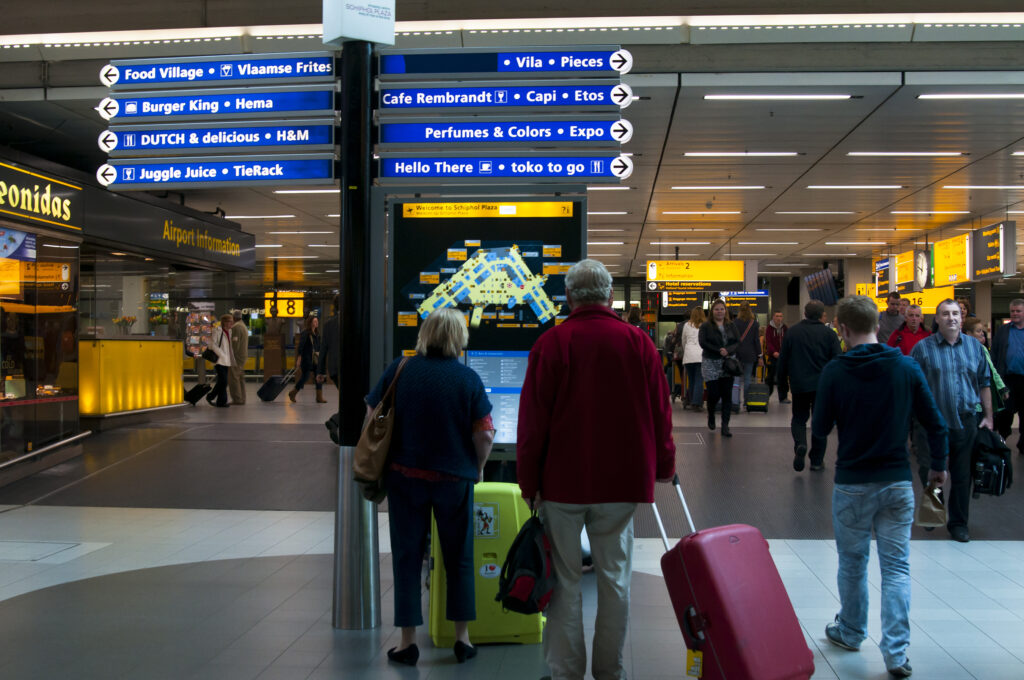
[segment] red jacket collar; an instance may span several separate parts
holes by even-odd
[[[569,315],[569,319],[578,318],[598,318],[603,316],[613,318],[620,321],[622,320],[617,313],[607,306],[602,304],[590,304],[586,305],[581,305],[572,310]]]

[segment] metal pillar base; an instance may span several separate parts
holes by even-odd
[[[381,627],[380,596],[380,571],[377,504],[363,498],[353,477],[352,466],[354,447],[342,446],[339,450],[338,495],[335,523],[335,551],[332,620],[333,628],[351,630],[366,630]]]

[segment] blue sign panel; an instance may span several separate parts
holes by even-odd
[[[294,183],[299,182],[313,184],[331,182],[333,177],[333,159],[328,156],[312,156],[308,158],[285,157],[278,159],[271,157],[242,157],[216,160],[194,159],[149,162],[112,160],[97,171],[97,178],[112,189],[135,189],[177,187],[194,188],[234,184],[245,185]]]
[[[334,58],[327,53],[297,53],[293,54],[243,55],[214,58],[204,57],[192,59],[185,58],[138,60],[116,60],[100,69],[100,79],[103,84],[116,89],[137,86],[186,84],[249,82],[258,81],[285,82],[303,79],[328,79],[334,77]]]
[[[565,179],[624,179],[632,173],[632,163],[628,158],[621,156],[570,156],[552,157],[548,156],[496,157],[448,157],[383,157],[380,162],[380,177],[385,178],[415,179],[420,178],[472,178],[476,179],[499,178]]]
[[[560,141],[621,143],[628,141],[632,134],[632,126],[627,122],[618,120],[586,121],[557,120],[553,121],[477,122],[393,123],[380,123],[380,144],[432,144],[467,143],[519,143]]]
[[[296,114],[320,114],[333,113],[334,95],[333,89],[309,90],[258,91],[244,90],[228,93],[193,93],[169,96],[164,95],[119,93],[100,102],[98,109],[101,115],[108,120],[147,120],[200,118],[259,117],[277,116],[283,113]]]
[[[187,127],[157,126],[130,129],[116,128],[104,131],[99,137],[99,147],[112,155],[137,155],[151,152],[170,153],[177,151],[192,153],[199,150],[240,148],[251,149],[271,147],[330,147],[333,142],[333,126],[328,124],[281,124],[257,126],[195,126]]]
[[[407,88],[383,89],[381,95],[381,109],[392,109],[528,107],[570,107],[575,109],[593,107],[609,107],[625,108],[632,100],[632,90],[625,84],[597,85],[502,86]]]
[[[484,73],[488,74],[535,73],[627,73],[632,65],[632,58],[628,51],[612,49],[601,50],[554,51],[534,50],[499,52],[464,50],[456,52],[409,52],[398,54],[385,54],[380,57],[380,74],[385,76],[392,75],[411,75]]]

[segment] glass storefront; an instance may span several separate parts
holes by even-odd
[[[79,245],[74,241],[33,232],[13,223],[0,221],[0,389],[0,463],[77,434],[79,426],[78,395],[78,333]]]

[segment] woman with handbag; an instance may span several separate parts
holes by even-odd
[[[299,376],[294,387],[288,394],[290,401],[295,403],[298,392],[302,390],[305,383],[310,377],[314,376],[317,368],[320,346],[319,322],[317,317],[311,314],[305,318],[304,328],[299,339],[296,352],[296,372]],[[322,383],[315,382],[316,403],[326,403],[322,393],[323,388]]]
[[[732,390],[734,378],[742,373],[742,368],[735,354],[739,345],[739,335],[735,325],[729,318],[724,300],[720,298],[712,303],[709,319],[701,327],[698,334],[698,341],[702,349],[702,359],[701,370],[707,389],[708,426],[711,431],[715,429],[715,407],[720,399],[722,404],[722,417],[721,432],[724,437],[732,437],[729,425],[732,409]]]
[[[751,310],[749,303],[741,303],[735,324],[736,328],[739,333],[739,344],[736,354],[742,368],[743,388],[744,399],[746,398],[747,390],[753,379],[755,365],[760,366],[762,362],[762,354],[758,323]]]
[[[383,398],[400,367],[393,395],[393,421],[385,481],[387,491],[394,585],[395,625],[401,629],[401,643],[387,652],[392,662],[414,666],[419,658],[415,628],[423,623],[421,608],[421,571],[432,511],[434,515],[447,578],[446,617],[454,622],[456,641],[452,650],[459,664],[477,655],[468,637],[468,622],[476,619],[474,562],[472,553],[473,535],[474,484],[482,480],[484,466],[493,443],[494,429],[490,414],[492,408],[479,375],[457,359],[469,340],[465,317],[455,309],[446,308],[433,311],[421,325],[413,358],[393,361],[366,399],[368,418]]]

